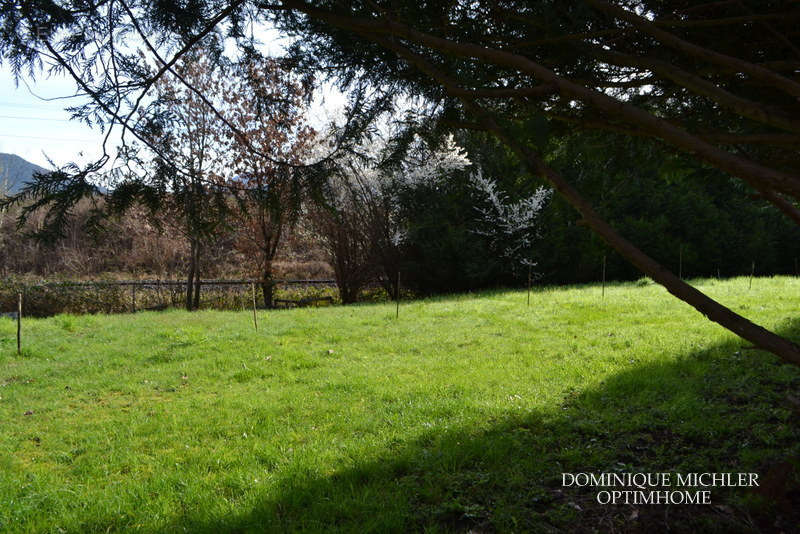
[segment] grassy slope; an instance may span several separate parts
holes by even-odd
[[[250,313],[180,311],[114,316],[65,316],[25,322],[25,355],[15,356],[14,323],[0,318],[0,530],[78,531],[317,530],[533,530],[652,527],[662,520],[664,510],[592,506],[593,493],[559,488],[561,471],[757,471],[764,476],[776,462],[799,453],[800,426],[785,395],[800,386],[800,372],[761,352],[741,349],[742,342],[655,286],[627,284],[608,287],[603,301],[598,286],[537,291],[527,309],[524,292],[501,292],[403,303],[398,322],[392,304],[262,313],[257,334]],[[748,292],[746,279],[694,281],[704,290],[766,326],[795,337],[800,333],[800,279],[756,279]],[[689,516],[674,509],[670,525],[705,521],[722,529],[771,528],[791,520],[779,509],[765,508],[743,490],[713,492],[715,506]]]

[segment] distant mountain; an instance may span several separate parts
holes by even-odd
[[[29,162],[19,156],[12,154],[0,153],[0,193],[4,193],[8,188],[10,193],[14,193],[18,192],[25,182],[30,181],[35,172],[45,172],[48,170]]]

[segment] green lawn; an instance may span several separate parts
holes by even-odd
[[[132,315],[61,316],[24,322],[24,353],[16,357],[15,322],[0,318],[0,532],[362,531],[636,531],[666,523],[675,530],[747,531],[797,527],[798,477],[790,469],[800,454],[800,422],[791,398],[800,390],[800,370],[754,349],[652,284],[611,284],[602,300],[599,285],[534,291],[530,308],[524,291],[492,292],[403,303],[397,321],[393,303],[259,313],[259,332],[254,332],[251,312],[149,312]],[[664,507],[596,506],[593,491],[561,488],[561,473],[578,471],[753,471],[778,480],[768,500],[744,489],[713,491],[713,506]],[[800,336],[800,278],[779,277],[748,280],[697,280],[693,283],[748,317],[797,340]]]

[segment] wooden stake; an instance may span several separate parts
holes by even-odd
[[[23,304],[23,299],[22,292],[19,292],[18,295],[17,333],[17,354],[20,355],[21,353],[21,324]]]
[[[254,327],[257,332],[258,329],[257,321],[256,308],[256,301],[255,284],[251,282],[252,293],[253,313]]]
[[[136,313],[136,286],[134,282],[131,286],[131,296],[132,300],[131,301],[131,305],[132,313]]]
[[[755,263],[753,260],[751,268],[751,272],[749,284],[749,289],[753,288],[752,287],[752,282],[754,274],[755,267]]]
[[[528,274],[527,298],[527,305],[529,308],[530,304],[531,285],[532,271],[531,273],[532,267],[533,266],[529,265]]]
[[[602,293],[601,295],[603,299],[604,297],[605,290],[606,276],[606,257],[605,253],[603,257],[602,272]]]
[[[399,314],[400,292],[400,271],[398,271],[397,275],[396,296],[396,319],[399,319]]]
[[[717,268],[717,278],[719,282],[721,279],[720,274],[720,270],[721,269]]]

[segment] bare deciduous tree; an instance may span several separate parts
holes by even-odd
[[[160,208],[170,211],[174,220],[180,221],[182,232],[189,244],[189,253],[187,275],[186,310],[197,309],[200,301],[201,260],[203,249],[223,222],[228,209],[226,191],[222,182],[222,132],[219,118],[207,102],[209,98],[220,101],[224,91],[222,67],[207,49],[202,49],[184,57],[175,67],[176,74],[162,77],[155,83],[156,103],[147,110],[153,126],[150,142],[160,148],[160,154],[155,155],[149,173],[151,184],[159,194]],[[205,95],[201,98],[194,89]]]
[[[358,154],[338,159],[335,172],[329,182],[325,201],[314,208],[314,219],[328,251],[336,273],[343,301],[352,302],[357,298],[359,290],[369,278],[379,275],[388,294],[393,298],[397,295],[397,274],[400,266],[405,230],[401,212],[399,195],[404,190],[449,179],[455,171],[466,169],[470,162],[451,136],[447,136],[438,147],[432,148],[417,137],[411,142],[403,157],[389,165],[381,165],[388,148],[385,140],[379,138],[362,144]]]
[[[244,76],[235,78],[225,92],[226,116],[237,132],[228,131],[227,153],[229,181],[244,186],[238,196],[240,201],[237,219],[237,247],[250,262],[257,278],[261,281],[264,304],[268,308],[273,306],[274,276],[273,263],[280,244],[289,225],[295,220],[306,186],[284,165],[275,164],[276,157],[285,163],[300,165],[304,160],[314,133],[306,123],[305,104],[310,88],[307,80],[299,80],[277,60],[273,59],[256,64],[246,64]]]
[[[470,182],[478,201],[476,208],[479,216],[474,232],[487,237],[495,254],[511,264],[512,269],[516,271],[523,266],[531,268],[537,264],[531,259],[535,239],[538,235],[538,216],[545,203],[550,196],[551,191],[543,187],[538,188],[532,195],[515,202],[509,202],[508,196],[498,188],[496,182],[484,176],[479,169],[470,176]]]

